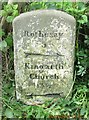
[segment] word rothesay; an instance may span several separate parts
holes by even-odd
[[[36,32],[31,32],[30,34],[30,32],[25,30],[25,32],[24,30],[22,35],[23,37],[26,36],[31,38],[32,37],[37,38],[35,37],[40,37],[44,38],[51,37],[59,40],[63,33],[62,33],[58,32],[60,33],[56,32],[55,33],[53,32],[49,32],[51,33],[45,32],[45,33],[41,31],[36,31],[38,32],[34,31]]]

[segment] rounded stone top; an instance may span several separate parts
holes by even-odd
[[[65,19],[71,23],[75,23],[76,22],[75,18],[71,15],[65,12],[57,10],[47,10],[43,9],[45,10],[34,10],[29,12],[23,13],[16,17],[13,21],[13,23],[16,21],[23,19],[25,20],[26,17],[36,16],[49,16],[52,17],[50,16],[60,17]],[[36,17],[34,17],[34,18],[35,18]]]

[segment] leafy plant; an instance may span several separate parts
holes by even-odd
[[[0,12],[1,16],[5,17],[7,22],[11,23],[16,16],[18,16],[19,12],[18,14],[18,5],[16,4],[17,5],[10,4],[6,4],[8,5],[4,5],[4,9],[2,11],[1,9],[1,14]]]

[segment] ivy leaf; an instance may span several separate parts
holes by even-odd
[[[12,36],[6,36],[8,37],[4,40],[8,43],[6,44],[11,47],[13,45],[13,41]]]
[[[6,20],[8,21],[6,22],[10,22],[9,23],[13,21],[14,17],[15,16],[8,16]]]
[[[79,10],[86,9],[85,4],[83,2],[79,2],[78,4],[77,2],[78,8]]]
[[[88,22],[88,17],[86,15],[82,15],[82,19],[78,20],[79,23],[83,24]]]
[[[13,118],[13,114],[12,109],[11,111],[8,107],[5,112],[5,116],[8,118]]]
[[[81,115],[84,115],[86,111],[85,107],[84,109],[83,107],[80,112]]]
[[[7,12],[5,10],[1,10],[0,12],[0,16],[7,16]]]
[[[6,46],[7,48],[7,44],[5,40],[3,41],[1,41],[0,44],[0,50],[3,51]]]
[[[18,4],[14,5],[13,4],[13,8],[15,11],[18,7]]]
[[[16,16],[18,16],[18,10],[14,10],[13,13],[14,18]]]
[[[85,23],[89,22],[88,21],[88,19],[86,15],[82,15],[82,17]]]
[[[1,28],[0,30],[0,37],[4,36],[5,34],[5,33]]]
[[[4,10],[8,13],[10,13],[14,10],[13,9],[11,4],[6,5],[4,6]]]

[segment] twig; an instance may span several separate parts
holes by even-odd
[[[75,82],[76,77],[76,73],[75,72],[74,79],[74,80],[68,93],[65,98],[65,99],[68,98],[68,97],[70,94],[72,90],[73,86]]]
[[[9,106],[3,99],[3,102],[6,106],[12,110],[14,109],[10,107],[12,106]]]

